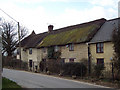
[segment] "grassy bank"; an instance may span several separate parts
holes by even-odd
[[[3,89],[8,88],[20,88],[22,87],[18,85],[14,82],[4,77],[2,77],[2,87]]]

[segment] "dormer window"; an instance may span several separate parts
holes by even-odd
[[[69,47],[69,51],[74,51],[74,44],[70,44]]]
[[[32,54],[32,48],[29,48],[29,54]]]
[[[46,53],[46,48],[42,48],[42,52],[45,53]]]
[[[54,49],[55,52],[59,51],[59,47],[57,46],[55,46]]]

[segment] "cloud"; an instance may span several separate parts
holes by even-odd
[[[59,15],[53,14],[52,15],[49,11],[48,13],[46,9],[44,6],[40,6],[40,5],[33,8],[27,8],[20,6],[22,5],[16,4],[16,0],[13,1],[15,2],[1,2],[0,5],[3,10],[7,12],[7,13],[13,17],[22,24],[26,26],[30,31],[35,30],[37,34],[38,33],[39,33],[47,31],[47,27],[49,24],[53,24],[55,28],[55,29],[68,26],[71,25],[82,23],[90,21],[101,18],[104,18],[109,19],[117,17],[117,9],[112,7],[116,2],[115,2],[112,0],[109,1],[109,3],[107,3],[107,0],[74,0],[69,0],[71,2],[85,2],[90,3],[92,4],[91,8],[87,8],[87,7],[81,10],[70,8],[65,8]],[[28,0],[17,0],[17,3],[34,3],[49,1],[54,2],[68,2],[68,0],[36,0],[31,0],[28,2]],[[8,17],[2,14],[4,17],[8,19]],[[111,6],[107,8],[106,8],[103,6]],[[1,11],[0,13],[1,15]]]
[[[87,9],[89,8],[87,8],[83,10],[79,10],[67,8],[64,13],[61,14],[57,16],[52,19],[54,23],[56,23],[57,28],[63,27],[76,24],[82,23],[94,20],[96,19],[105,18],[107,19],[116,18],[117,11],[115,11],[115,10],[111,8],[107,10],[103,7],[99,6],[94,6],[94,7]]]

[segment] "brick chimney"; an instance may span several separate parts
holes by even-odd
[[[49,25],[48,28],[48,32],[54,31],[53,30],[54,25],[53,27],[53,25]]]

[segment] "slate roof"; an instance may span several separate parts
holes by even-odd
[[[116,19],[107,20],[102,26],[100,29],[93,38],[90,42],[91,43],[102,42],[111,41],[112,40],[112,36],[113,30],[116,30],[114,29],[118,27],[118,20],[120,23],[120,18],[116,18]]]
[[[103,18],[101,19],[95,20],[93,21],[80,24],[70,26],[54,30],[50,32],[46,32],[38,34],[33,33],[31,34],[27,37],[21,41],[21,47],[30,48],[36,48],[52,46],[57,45],[65,45],[71,43],[78,43],[87,42],[91,40],[92,38],[105,22],[107,20]]]

